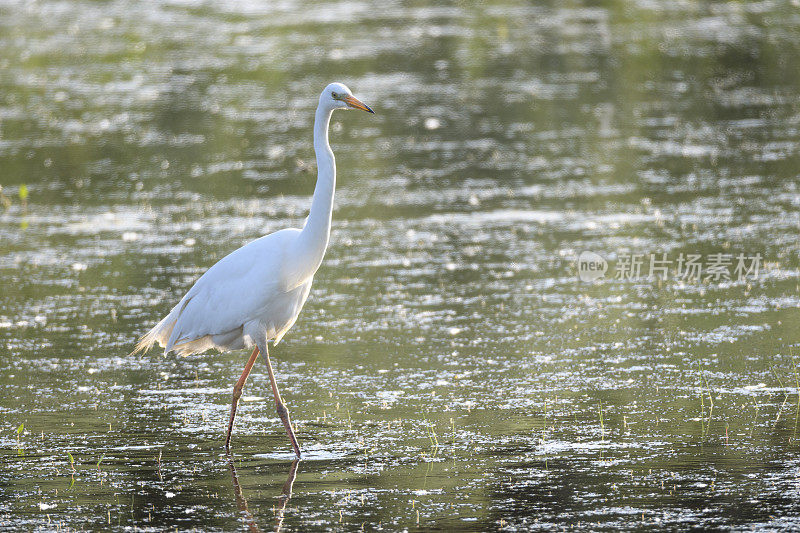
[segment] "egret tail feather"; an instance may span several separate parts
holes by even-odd
[[[161,346],[165,346],[168,339],[175,325],[175,320],[170,320],[170,316],[168,315],[149,331],[139,339],[134,349],[129,355],[134,355],[140,353],[145,353],[151,349],[153,345],[157,343]]]

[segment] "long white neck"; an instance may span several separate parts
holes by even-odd
[[[314,275],[321,263],[329,241],[336,178],[335,159],[328,141],[328,131],[332,110],[318,106],[315,114],[314,133],[314,144],[318,173],[314,194],[308,218],[298,237],[291,255],[291,271],[289,275],[289,285],[294,288]]]

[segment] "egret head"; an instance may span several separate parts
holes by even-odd
[[[368,106],[353,96],[349,88],[341,83],[335,82],[328,85],[321,94],[319,104],[330,109],[359,109],[371,113],[375,113]]]

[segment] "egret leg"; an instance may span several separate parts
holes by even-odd
[[[233,391],[233,395],[229,423],[225,444],[226,451],[229,450],[232,431],[233,429],[237,406],[242,393],[243,387],[259,354],[259,348],[255,347],[245,367],[241,376],[235,385]]]
[[[289,416],[288,410],[280,395],[269,356],[269,355],[265,345],[263,351],[267,365],[270,380],[275,400],[277,412],[282,421],[297,458],[301,458],[301,454],[298,442],[294,433]]]

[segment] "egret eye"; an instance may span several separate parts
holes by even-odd
[[[339,96],[336,92],[332,92],[331,95],[334,99],[338,99],[339,97]]]

